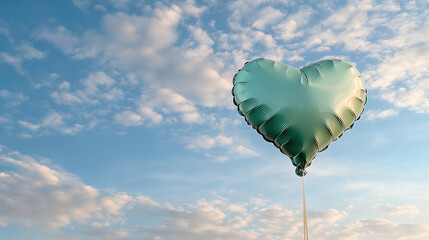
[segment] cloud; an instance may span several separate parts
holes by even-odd
[[[391,103],[395,106],[401,108],[406,108],[421,113],[429,113],[429,97],[427,93],[429,86],[428,82],[429,76],[429,69],[428,65],[429,53],[429,45],[427,39],[429,32],[429,26],[427,23],[427,17],[422,17],[418,10],[396,15],[392,20],[384,24],[392,33],[392,37],[379,40],[379,51],[382,51],[379,63],[370,68],[366,73],[368,81],[368,88],[372,89],[376,92],[378,97]]]
[[[226,146],[231,145],[233,141],[232,138],[224,136],[225,135],[219,135],[215,137],[211,137],[207,135],[200,135],[191,139],[189,144],[186,146],[190,149],[210,149],[219,146]]]
[[[70,83],[66,81],[61,82],[58,86],[58,90],[51,93],[51,97],[55,99],[56,102],[60,104],[71,105],[87,103],[88,104],[98,104],[102,101],[106,102],[113,101],[117,101],[123,99],[124,95],[122,90],[118,87],[114,87],[115,82],[113,79],[103,72],[95,72],[88,75],[88,76],[80,81],[84,88],[71,92],[69,91],[70,87]]]
[[[39,39],[43,39],[51,42],[58,48],[62,51],[67,54],[74,54],[76,53],[78,49],[74,49],[80,44],[80,39],[74,35],[64,27],[60,26],[53,29],[43,28],[39,29],[35,34],[35,36]]]
[[[4,52],[0,52],[0,61],[13,66],[18,73],[22,75],[25,73],[22,67],[22,63],[26,60],[41,59],[45,57],[44,53],[36,49],[32,46],[29,44],[23,44],[14,48],[17,52],[16,54],[12,54]]]
[[[130,3],[134,1],[132,0],[109,0],[111,4],[117,8],[122,9],[128,9],[130,4],[132,4]]]
[[[189,35],[182,44],[178,43],[178,32],[177,28],[182,19],[202,12],[203,7],[199,8],[194,5],[193,1],[186,1],[183,6],[173,5],[168,7],[160,5],[147,16],[130,15],[123,13],[108,14],[103,17],[100,31],[89,30],[79,38],[63,27],[59,27],[55,29],[48,29],[44,28],[37,34],[38,38],[50,41],[66,54],[78,59],[100,57],[106,62],[117,68],[136,74],[146,83],[149,89],[155,89],[164,88],[169,89],[203,106],[229,105],[230,99],[229,91],[232,86],[231,80],[224,77],[225,65],[220,55],[214,53],[212,46],[213,42],[205,31],[199,27],[188,27]]]
[[[301,62],[318,53],[335,49],[344,55],[364,53],[366,57],[359,64],[366,64],[365,74],[370,89],[374,89],[379,97],[391,103],[396,107],[412,109],[418,112],[427,112],[429,104],[426,84],[429,74],[426,68],[428,27],[425,15],[420,13],[417,9],[424,9],[424,3],[414,3],[413,11],[403,12],[400,5],[392,1],[350,1],[338,8],[322,3],[316,5],[291,8],[292,2],[274,0],[245,2],[241,0],[233,1],[228,5],[229,15],[227,19],[229,29],[219,29],[209,32],[197,18],[207,12],[208,8],[213,6],[196,5],[195,1],[188,0],[176,4],[166,5],[161,3],[152,8],[146,8],[142,15],[128,14],[123,12],[109,13],[102,18],[99,29],[88,29],[79,35],[71,32],[62,26],[54,28],[42,28],[35,34],[39,38],[51,42],[67,55],[75,59],[96,58],[101,62],[127,74],[136,76],[144,85],[145,90],[149,92],[158,89],[169,89],[194,103],[196,107],[230,106],[231,77],[236,69],[253,58],[262,56],[282,61]],[[113,5],[125,9],[130,6],[141,6],[135,1],[111,1]],[[17,62],[10,54],[4,53],[2,58],[18,67]],[[315,11],[315,7],[321,7],[326,11]],[[158,114],[160,109],[151,109]],[[397,69],[390,66],[402,66]]]
[[[187,14],[191,15],[192,16],[198,16],[202,14],[207,8],[206,6],[201,6],[199,7],[195,5],[195,0],[186,0],[182,7],[183,11]]]
[[[122,215],[121,209],[126,203],[130,201],[130,197],[123,194],[104,196],[95,188],[82,183],[77,177],[57,167],[45,164],[29,156],[21,154],[17,152],[10,151],[0,154],[0,165],[6,165],[6,172],[0,172],[0,177],[1,181],[0,188],[0,214],[2,217],[3,226],[9,223],[20,223],[28,226],[37,225],[41,225],[48,228],[58,228],[71,224],[72,221],[83,222],[90,220],[99,221],[100,220],[111,222]]]
[[[41,126],[40,125],[34,124],[24,121],[18,121],[18,124],[25,128],[32,130],[30,131],[35,131],[39,130]]]
[[[382,119],[397,116],[399,112],[394,109],[387,109],[385,110],[370,110],[366,111],[365,116],[370,120]]]
[[[427,65],[428,61],[427,58],[429,55],[429,44],[425,44],[425,45],[417,47],[407,49],[398,52],[391,58],[385,60],[380,63],[377,70],[378,76],[375,81],[370,82],[370,86],[373,88],[380,88],[385,89],[390,86],[397,81],[403,80],[407,78],[412,79],[411,75],[417,75],[420,73],[427,74],[428,69]]]
[[[144,215],[161,220],[164,224],[158,226],[137,228],[133,227],[115,231],[116,234],[111,235],[111,239],[118,239],[132,235],[149,235],[158,239],[172,239],[168,237],[177,236],[177,239],[193,239],[199,236],[225,236],[227,240],[239,236],[250,235],[233,231],[244,227],[252,219],[238,216],[227,217],[225,213],[232,212],[245,214],[246,210],[242,206],[225,202],[219,200],[211,202],[204,200],[197,201],[195,205],[189,205],[186,210],[182,207],[175,207],[169,203],[161,204],[144,195],[133,197],[123,193],[103,195],[98,189],[83,183],[75,176],[49,163],[48,159],[38,160],[26,155],[11,151],[0,153],[0,165],[6,165],[8,170],[0,173],[0,203],[1,225],[5,226],[9,223],[19,223],[31,227],[35,225],[40,225],[49,229],[57,229],[74,223],[78,223],[91,226],[89,231],[99,237],[107,231],[111,225],[121,225],[125,219],[123,215],[133,212],[139,218]]]
[[[95,4],[94,6],[94,10],[101,11],[102,12],[106,12],[107,10],[103,5],[99,4]]]
[[[234,154],[236,154],[240,157],[244,157],[255,156],[259,155],[256,152],[248,148],[243,146],[244,145],[239,145],[234,149],[230,151]]]
[[[12,121],[11,118],[7,115],[2,115],[4,116],[0,116],[0,124],[9,123],[13,122]]]
[[[283,21],[275,26],[274,28],[277,32],[278,36],[280,36],[282,40],[287,41],[293,40],[295,38],[303,36],[305,32],[305,26],[309,23],[310,17],[314,14],[314,10],[309,6],[305,6],[307,7],[302,7],[297,13],[291,14],[287,17],[286,21]],[[302,60],[304,59],[299,59]]]
[[[45,58],[46,55],[42,52],[40,50],[36,49],[32,46],[28,44],[24,44],[16,48],[20,52],[20,56],[24,59],[26,60],[39,59]]]
[[[64,116],[59,113],[55,111],[51,110],[39,123],[32,123],[25,121],[22,120],[18,121],[18,124],[25,128],[26,128],[34,132],[36,132],[39,130],[44,129],[49,130],[53,130],[63,134],[70,135],[74,135],[84,129],[84,126],[80,124],[75,124],[71,126],[67,126],[67,125],[64,120]]]
[[[140,115],[131,111],[127,110],[124,111],[115,115],[115,122],[120,124],[124,126],[138,126],[142,124],[143,124],[143,117]],[[162,121],[162,115],[160,118],[161,118]]]
[[[269,7],[265,7],[257,14],[259,14],[258,19],[253,22],[252,26],[258,29],[263,29],[268,25],[273,24],[281,20],[284,15],[283,13],[278,10],[268,6]]]
[[[393,216],[398,216],[402,215],[411,216],[419,214],[420,212],[419,208],[415,205],[414,205],[394,206],[389,204],[385,205],[378,204],[374,204],[367,210],[377,213],[384,213]]]
[[[259,239],[263,240],[280,239],[297,239],[302,237],[302,212],[290,210],[274,204],[270,205],[265,203],[258,205],[248,202],[232,207],[227,199],[218,199],[213,201],[201,200],[192,205],[177,208],[167,203],[161,207],[157,207],[156,218],[162,217],[159,227],[147,228],[138,228],[151,239],[238,239]],[[336,229],[331,226],[339,224],[349,216],[350,207],[347,211],[340,211],[336,209],[332,209],[325,211],[309,211],[309,223],[310,235],[322,240],[335,240],[343,239],[360,240],[371,239],[375,236],[380,240],[395,239],[407,239],[427,236],[428,225],[406,224],[401,224],[382,219],[364,219],[352,222]],[[132,232],[127,232],[132,236]]]
[[[278,29],[280,24],[284,22],[283,19],[286,13],[277,9],[282,9],[280,6],[275,9],[271,6],[275,3],[281,6],[288,5],[288,2],[274,1],[244,1],[238,0],[230,3],[228,7],[231,13],[228,18],[228,26],[232,30],[221,35],[218,41],[222,50],[226,50],[224,57],[232,60],[236,70],[246,62],[254,58],[263,56],[264,57],[281,61],[287,56],[288,60],[296,54],[292,53],[291,48],[287,48],[279,42],[277,38],[278,32],[273,32],[272,29]]]
[[[429,236],[428,229],[429,231],[429,225],[407,224],[402,224],[389,221],[382,219],[369,220],[363,219],[351,224],[347,225],[337,232],[328,234],[322,234],[326,237],[322,237],[321,239],[349,239],[353,240],[368,239],[375,239],[386,240],[391,239],[406,240],[416,238],[422,239]]]
[[[137,110],[139,111],[135,112],[127,110],[126,110],[122,112],[115,115],[115,122],[120,124],[124,126],[137,126],[142,125],[147,120],[149,125],[155,125],[159,124],[163,121],[163,117],[161,114],[154,112],[154,110],[148,107],[142,106]]]
[[[257,156],[258,154],[254,151],[240,144],[232,137],[228,137],[221,134],[216,136],[202,135],[197,135],[186,139],[188,143],[186,148],[199,152],[205,152],[206,156],[213,157],[215,162],[224,162],[232,158],[233,159],[240,158]],[[229,154],[225,155],[225,150]]]
[[[271,204],[269,200],[258,198],[236,203],[232,202],[227,198],[220,197],[212,200],[203,199],[179,204],[160,203],[148,196],[142,195],[133,196],[125,193],[104,193],[94,187],[85,184],[76,176],[52,164],[45,158],[37,159],[2,147],[0,155],[0,164],[7,169],[0,172],[0,225],[4,227],[12,223],[21,224],[30,229],[42,226],[48,231],[60,233],[64,239],[83,236],[90,236],[94,238],[119,239],[128,238],[192,240],[207,239],[259,239],[263,240],[282,239],[296,239],[302,237],[302,211],[291,210],[277,204]],[[381,240],[394,239],[408,239],[429,237],[429,225],[398,223],[383,219],[367,219],[353,220],[351,212],[353,208],[349,206],[346,210],[331,209],[327,210],[308,210],[310,235],[322,240],[331,240],[342,239],[361,240],[377,238]],[[379,212],[394,216],[411,214],[419,215],[418,207],[411,205],[404,206],[382,205],[374,205],[368,211]],[[139,221],[139,225],[125,224],[142,218],[149,219],[150,225]],[[74,226],[65,230],[65,226]]]
[[[25,96],[20,92],[14,93],[9,91],[5,89],[1,89],[0,92],[0,97],[6,100],[4,104],[8,107],[15,107],[21,104],[29,98]]]
[[[416,200],[421,199],[425,199],[429,197],[429,193],[420,190],[420,189],[429,187],[426,182],[416,182],[397,180],[399,181],[368,181],[352,182],[348,182],[343,185],[343,189],[349,191],[356,191],[365,192],[366,196],[374,198],[393,199],[403,199],[406,195],[406,201]]]
[[[142,96],[142,102],[146,102],[146,104],[161,111],[165,113],[175,112],[176,113],[182,114],[182,118],[183,122],[188,123],[193,123],[198,122],[202,119],[194,103],[181,95],[169,89],[163,88],[156,91],[156,95],[152,97],[146,95]]]
[[[163,122],[168,123],[176,122],[175,114],[179,114],[183,123],[201,123],[202,117],[198,111],[197,108],[193,102],[185,98],[181,95],[169,89],[163,88],[153,91],[153,92],[142,95],[140,100],[137,103],[137,110],[133,111],[125,110],[115,115],[115,121],[120,124],[126,126],[138,126],[144,124],[146,120],[151,125],[155,125],[163,123]]]
[[[72,0],[73,4],[82,11],[86,9],[90,4],[90,1],[88,0]]]
[[[9,30],[6,26],[1,26],[2,25],[6,25],[2,22],[0,22],[0,30],[0,34],[4,35],[9,41],[11,43],[15,42],[14,41],[11,36],[11,34]]]
[[[13,66],[18,73],[22,75],[24,74],[24,72],[21,65],[22,61],[23,60],[18,57],[9,55],[9,54],[4,52],[0,52],[0,60],[5,63]]]
[[[373,77],[375,80],[370,82],[369,87],[379,90],[379,96],[383,99],[393,104],[397,107],[404,108],[408,108],[423,113],[429,113],[429,96],[427,92],[429,89],[429,69],[428,65],[429,61],[429,44],[426,42],[421,42],[422,46],[405,49],[398,52],[393,56],[380,63]]]

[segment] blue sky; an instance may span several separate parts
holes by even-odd
[[[245,62],[261,56],[299,67],[327,58],[341,58],[352,62],[361,72],[368,89],[368,101],[361,119],[326,151],[319,153],[308,171],[306,186],[310,238],[364,240],[405,239],[420,240],[429,238],[429,186],[427,148],[429,137],[429,1],[278,1],[274,0],[236,1],[153,1],[125,0],[95,1],[85,0],[36,2],[16,0],[0,2],[0,237],[6,239],[153,239],[161,240],[240,239],[302,239],[302,213],[301,178],[296,176],[290,160],[248,126],[237,113],[231,97],[232,77]]]

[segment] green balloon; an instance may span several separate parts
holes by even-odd
[[[347,61],[334,59],[317,62],[298,69],[269,59],[259,58],[244,65],[233,78],[234,86],[232,90],[234,104],[238,106],[238,111],[245,119],[265,140],[273,143],[283,153],[289,157],[296,168],[296,175],[301,176],[306,175],[306,167],[310,166],[317,153],[326,149],[330,143],[341,137],[344,131],[350,129],[363,112],[367,97],[367,91],[359,71]]]

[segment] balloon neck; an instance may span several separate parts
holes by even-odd
[[[297,175],[301,177],[305,176],[307,173],[307,171],[301,166],[297,166],[295,171],[296,175]]]

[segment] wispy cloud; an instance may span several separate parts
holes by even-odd
[[[229,90],[233,84],[223,76],[224,66],[219,54],[215,53],[212,48],[213,41],[201,27],[189,27],[189,37],[177,47],[178,35],[177,27],[182,19],[200,14],[203,10],[194,5],[193,1],[186,1],[182,6],[175,5],[169,6],[160,5],[151,12],[150,16],[129,15],[124,13],[106,14],[102,21],[102,31],[88,31],[80,38],[63,27],[53,29],[43,28],[37,35],[40,39],[44,39],[53,43],[66,54],[78,59],[92,58],[100,56],[112,66],[121,68],[126,71],[133,72],[146,82],[151,89],[162,88],[169,89],[191,100],[205,106],[226,105],[229,101]],[[169,65],[168,70],[164,67]]]
[[[7,107],[15,107],[21,104],[29,98],[25,96],[20,92],[11,92],[5,89],[0,89],[0,97],[4,99],[5,100],[4,105]]]
[[[204,152],[206,156],[212,157],[217,162],[223,162],[231,159],[249,157],[254,157],[259,155],[255,151],[249,148],[242,145],[237,139],[238,138],[228,137],[224,135],[211,136],[207,135],[197,135],[195,136],[187,137],[188,145],[187,143],[187,148],[196,151],[200,152]]]
[[[105,102],[114,101],[118,101],[124,98],[124,95],[122,90],[114,85],[115,81],[104,72],[96,72],[88,74],[88,76],[80,81],[83,88],[72,92],[68,89],[70,89],[70,83],[66,81],[61,82],[58,86],[58,89],[51,93],[51,97],[54,98],[57,103],[61,104],[72,105],[85,103],[88,104],[98,104],[103,101]]]
[[[368,209],[368,210],[376,213],[383,213],[394,216],[398,216],[402,215],[411,216],[419,214],[420,212],[419,208],[415,205],[414,205],[394,206],[389,204],[385,205],[379,204],[375,204]]]
[[[129,110],[125,110],[119,113],[115,114],[115,121],[120,124],[126,126],[138,126],[147,123],[148,126],[157,125],[163,123],[174,123],[178,121],[175,115],[179,114],[181,121],[188,124],[197,123],[201,123],[202,117],[194,103],[181,95],[169,89],[161,88],[149,93],[142,94],[140,99],[136,102],[137,109],[133,111]]]
[[[89,220],[97,222],[98,221],[115,222],[114,218],[121,215],[123,205],[130,201],[130,197],[126,195],[121,194],[106,196],[102,196],[98,190],[81,182],[77,177],[57,167],[49,166],[29,156],[11,151],[3,153],[0,157],[0,164],[7,166],[8,171],[4,172],[0,172],[0,178],[2,183],[0,197],[0,212],[2,217],[3,225],[10,223],[19,223],[29,225],[41,225],[50,228],[56,228],[68,225],[73,221],[82,222]]]
[[[85,232],[96,238],[108,236],[112,239],[132,238],[165,239],[253,239],[298,238],[302,237],[301,225],[302,215],[300,211],[289,210],[278,204],[272,204],[266,199],[257,198],[237,203],[221,197],[211,200],[204,199],[180,204],[162,203],[144,195],[133,196],[125,193],[108,194],[84,183],[76,176],[52,164],[45,158],[38,159],[5,149],[0,153],[0,164],[7,166],[7,170],[0,172],[2,182],[0,194],[0,225],[4,227],[10,223],[25,224],[28,229],[39,225],[51,230],[73,225],[85,225]],[[310,209],[308,213],[311,235],[316,236],[320,239],[348,239],[357,240],[377,238],[382,240],[386,239],[404,239],[429,237],[429,225],[409,224],[393,222],[386,219],[370,219],[352,220],[351,215],[352,207],[348,206],[346,210],[332,209],[322,211]],[[419,209],[414,206],[374,205],[367,210],[371,212],[382,212],[392,216],[408,214],[420,215]],[[133,221],[137,218],[151,219],[151,224],[140,224],[136,226],[122,225],[128,221]],[[79,236],[78,232],[69,229],[64,235],[70,237]],[[343,227],[334,228],[330,227],[338,224]],[[343,226],[344,221],[349,222]]]
[[[387,118],[396,116],[400,113],[394,109],[388,109],[384,110],[370,110],[366,111],[365,116],[370,120],[374,120]]]
[[[2,62],[10,65],[14,67],[17,72],[22,75],[26,74],[25,73],[24,68],[23,70],[22,64],[24,61],[36,59],[40,59],[45,58],[45,53],[35,48],[29,44],[27,43],[22,44],[22,45],[15,47],[15,53],[0,52],[0,63]],[[14,45],[13,40],[10,44]]]
[[[66,124],[64,115],[61,114],[55,111],[51,111],[40,121],[42,122],[34,123],[29,122],[22,120],[18,121],[18,124],[25,128],[26,128],[32,131],[32,132],[36,132],[43,129],[44,130],[53,130],[60,133],[68,135],[72,135],[76,134],[85,128],[84,127],[84,126],[80,124],[75,124],[71,126],[69,126]]]

